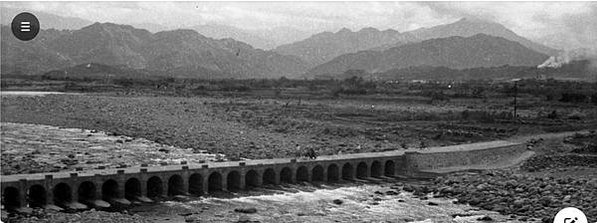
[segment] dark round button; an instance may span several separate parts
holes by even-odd
[[[12,31],[14,36],[19,39],[23,41],[28,41],[34,39],[38,34],[40,29],[40,25],[38,19],[32,14],[27,12],[23,12],[14,17],[11,24]]]

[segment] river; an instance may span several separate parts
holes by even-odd
[[[497,222],[517,222],[495,212],[486,211],[466,205],[452,203],[453,199],[435,198],[428,194],[427,200],[422,200],[411,193],[391,188],[396,188],[396,182],[385,182],[379,184],[365,183],[326,184],[314,186],[310,184],[296,185],[284,185],[267,188],[257,188],[251,191],[239,193],[222,193],[216,197],[205,197],[195,198],[189,201],[169,201],[161,202],[156,205],[142,205],[129,210],[155,222],[183,222],[187,219],[194,219],[198,222],[314,222],[322,223],[327,222],[480,222],[476,220],[487,215]],[[252,214],[240,213],[233,211],[238,208],[252,208],[256,208],[257,212]],[[399,194],[387,194],[386,191],[399,191]],[[333,202],[337,199],[342,200],[341,205]]]
[[[402,190],[399,185],[406,183],[398,180],[313,185],[308,183],[297,185],[287,184],[265,188],[254,188],[248,191],[238,192],[222,192],[213,196],[193,198],[184,197],[150,204],[139,204],[127,209],[128,212],[138,214],[153,222],[181,222],[194,219],[198,222],[248,222],[252,221],[267,222],[450,222],[478,222],[478,218],[488,216],[499,222],[513,222],[506,216],[465,205],[453,204],[451,199],[435,198],[430,195],[424,200]],[[142,139],[134,139],[124,136],[111,136],[98,131],[30,124],[1,123],[2,134],[3,160],[9,163],[27,156],[38,163],[53,163],[70,154],[74,154],[73,159],[80,163],[68,167],[89,167],[82,165],[96,158],[105,161],[118,158],[127,159],[129,163],[136,158],[143,160],[150,160],[148,150],[156,150],[165,146]],[[214,154],[194,154],[179,148],[168,147],[171,153],[152,152],[163,158],[177,160],[182,157],[186,160],[193,156],[205,156]],[[235,208],[256,208],[257,212],[252,214],[238,213]],[[409,183],[431,183],[414,181]],[[334,203],[337,198],[342,204]],[[398,192],[393,194],[387,191]],[[5,158],[11,157],[10,161]]]

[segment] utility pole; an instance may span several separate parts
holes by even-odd
[[[517,97],[518,85],[517,87],[518,80],[517,80],[515,81],[514,82],[514,109],[513,107],[514,111],[514,118],[517,119]]]
[[[514,79],[512,80],[514,83],[514,98],[513,111],[513,115],[514,119],[517,119],[517,100],[518,86],[517,84],[520,79]]]

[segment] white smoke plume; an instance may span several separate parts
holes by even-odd
[[[581,49],[570,50],[564,51],[557,56],[552,56],[545,61],[541,64],[536,67],[538,68],[558,68],[565,64],[567,64],[574,60],[590,60],[594,65],[597,60],[597,48],[595,49],[579,48]]]
[[[557,68],[561,67],[562,64],[570,62],[565,60],[563,57],[559,56],[551,56],[551,57],[541,64],[536,67],[539,68],[545,68],[549,67],[550,68]]]

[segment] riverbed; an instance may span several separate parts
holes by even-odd
[[[204,150],[199,150],[191,148],[182,148],[158,143],[142,138],[137,138],[113,134],[95,130],[75,128],[67,128],[45,125],[2,122],[0,126],[0,145],[2,149],[2,171],[4,175],[11,174],[25,174],[29,173],[86,170],[105,168],[112,168],[136,166],[143,164],[154,166],[165,164],[179,164],[184,161],[190,164],[197,164],[208,161],[214,161],[218,159],[225,159],[224,155],[211,154]]]
[[[154,205],[144,205],[129,209],[130,213],[135,213],[152,222],[299,222],[316,222],[320,223],[333,222],[480,222],[481,218],[488,217],[498,222],[518,222],[496,212],[488,211],[462,204],[453,204],[453,200],[442,198],[435,198],[430,194],[423,198],[401,190],[399,186],[400,182],[385,182],[380,184],[366,183],[351,183],[314,185],[306,183],[299,185],[292,185],[288,184],[267,188],[257,188],[251,191],[238,193],[222,193],[215,197],[202,197],[193,199],[189,201],[167,201]],[[234,210],[255,208],[256,213],[241,213]]]

